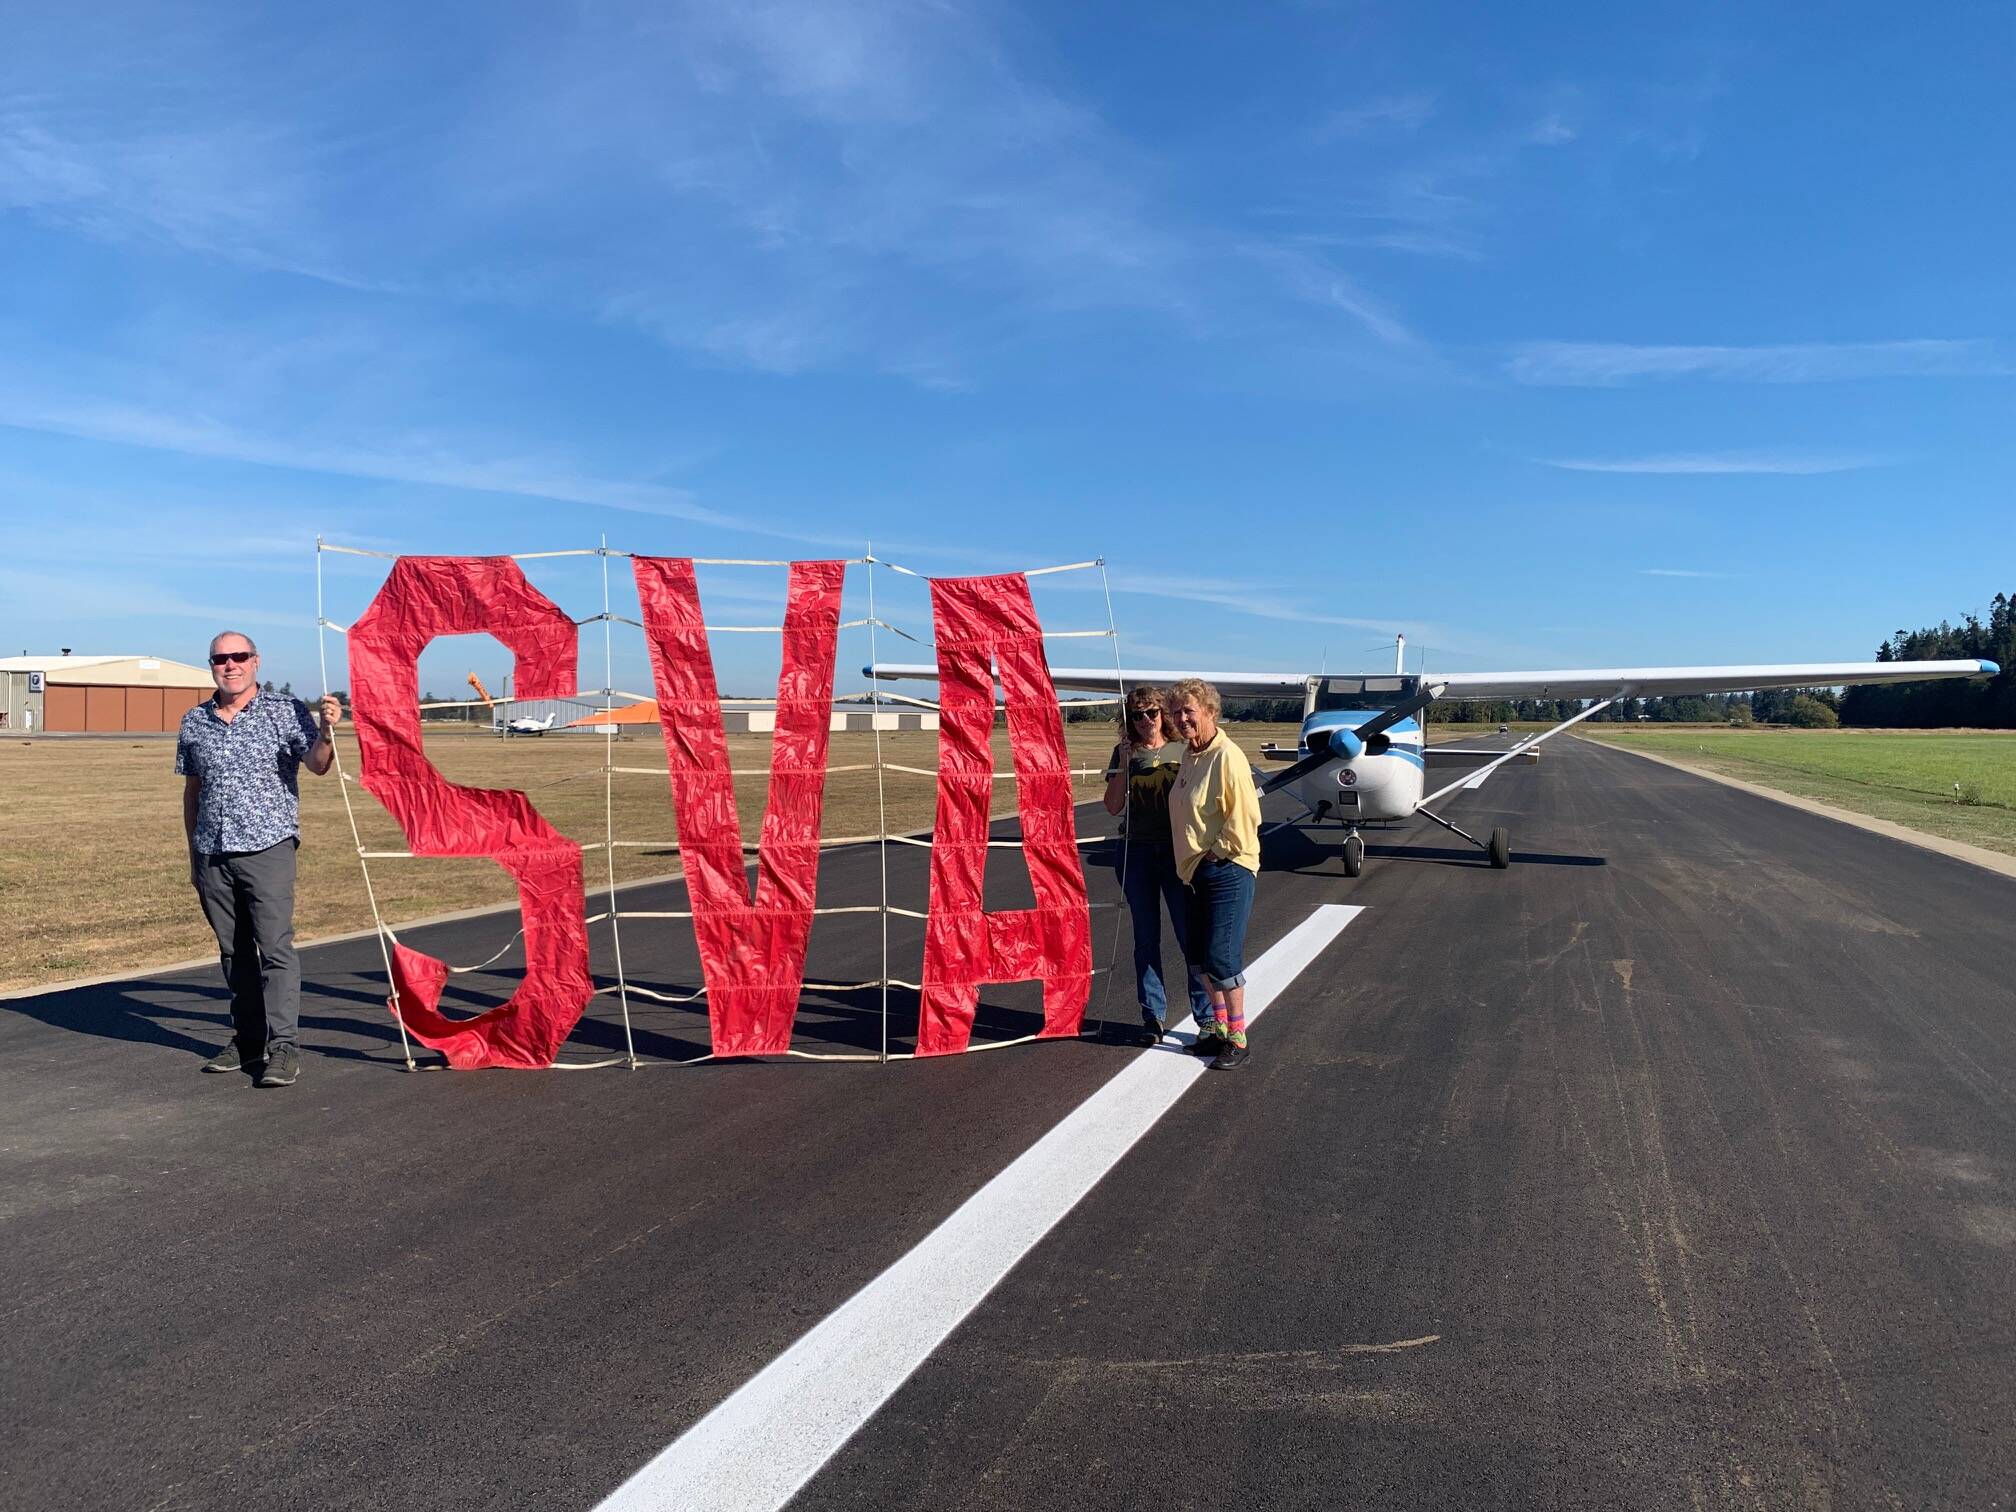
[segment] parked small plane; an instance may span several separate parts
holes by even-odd
[[[1366,855],[1360,825],[1421,816],[1481,849],[1497,869],[1511,865],[1509,831],[1497,826],[1482,840],[1431,808],[1461,791],[1478,789],[1501,766],[1518,759],[1537,760],[1537,746],[1622,699],[1901,682],[1996,675],[1994,662],[1971,660],[1586,669],[1519,672],[1406,674],[1403,639],[1396,641],[1396,669],[1392,674],[1355,675],[1052,668],[1057,688],[1112,693],[1117,684],[1167,686],[1182,676],[1200,676],[1227,697],[1303,697],[1304,713],[1296,749],[1262,752],[1270,759],[1293,763],[1262,781],[1263,794],[1292,789],[1305,807],[1288,825],[1334,819],[1345,828],[1341,859],[1347,876],[1359,876]],[[1504,750],[1425,745],[1419,717],[1435,700],[1513,700],[1593,700],[1569,718]],[[934,665],[878,664],[863,670],[872,678],[936,679]],[[1432,792],[1426,791],[1429,766],[1473,768]]]
[[[520,716],[512,718],[498,726],[499,736],[541,736],[554,726],[557,716],[556,711],[550,714],[542,721],[533,719],[529,716]]]

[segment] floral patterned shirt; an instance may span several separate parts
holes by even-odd
[[[175,773],[201,778],[193,849],[200,855],[261,851],[298,835],[298,767],[320,738],[318,724],[301,700],[261,690],[228,723],[217,714],[213,700],[204,700],[186,713],[179,729]]]

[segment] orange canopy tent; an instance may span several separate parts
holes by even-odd
[[[619,725],[636,724],[657,724],[659,719],[658,707],[655,700],[646,700],[606,711],[598,711],[586,717],[570,722],[567,728],[587,727],[611,724]]]

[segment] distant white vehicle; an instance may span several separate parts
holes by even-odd
[[[497,725],[497,732],[501,737],[524,736],[541,736],[552,728],[557,718],[557,711],[549,714],[543,721],[533,719],[529,716],[519,716]]]

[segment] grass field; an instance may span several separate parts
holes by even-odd
[[[1589,738],[1660,756],[2006,854],[2016,854],[2016,732],[1743,730],[1715,727],[1653,729],[1590,722],[1576,728]]]
[[[0,742],[0,911],[0,991],[198,957],[215,950],[188,881],[180,795],[170,739],[43,739]],[[505,740],[444,725],[427,733],[429,755],[446,777],[461,784],[524,789],[556,829],[581,842],[604,840],[604,741],[593,736]],[[371,912],[337,780],[304,775],[296,931],[303,941],[371,927]],[[658,775],[616,775],[612,803],[616,838],[667,843],[616,850],[616,878],[626,881],[676,872],[675,829],[662,745],[654,734],[616,742],[615,765],[656,768]],[[515,901],[515,890],[501,868],[483,859],[374,860],[370,876],[390,922]],[[828,838],[873,833],[879,828],[875,772],[836,770],[875,762],[875,736],[843,732],[833,736],[823,830]],[[891,831],[925,830],[931,826],[936,792],[930,778],[890,772],[884,778]],[[399,829],[373,798],[350,789],[366,849],[405,849]],[[883,761],[927,769],[936,768],[935,732],[883,734]],[[1074,766],[1103,768],[1114,737],[1110,724],[1067,724]],[[755,841],[768,785],[761,776],[736,780],[745,840]],[[767,768],[770,736],[730,736],[730,760],[736,768]],[[1269,739],[1293,742],[1293,726],[1241,724],[1227,727],[1249,754]],[[588,887],[607,886],[606,853],[594,850],[583,858]],[[357,772],[355,743],[347,728],[338,736],[343,770]],[[1013,809],[1012,783],[997,785],[995,811]],[[1079,797],[1095,797],[1103,785],[1095,775],[1078,780]],[[1005,733],[998,733],[998,766],[1008,768]]]

